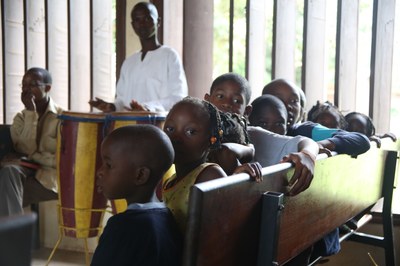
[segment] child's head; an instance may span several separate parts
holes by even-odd
[[[334,128],[345,129],[347,125],[347,123],[343,115],[338,109],[338,108],[328,101],[322,104],[318,101],[317,100],[317,104],[312,107],[308,113],[308,120],[313,122],[318,123],[329,128]]]
[[[346,130],[350,132],[358,132],[363,134],[369,137],[375,135],[375,128],[373,124],[372,119],[368,116],[364,114],[357,112],[351,112],[345,116],[345,118],[347,122],[347,126]]]
[[[132,125],[118,128],[111,132],[103,141],[101,148],[102,165],[98,172],[98,184],[99,188],[108,199],[118,199],[123,198],[127,199],[128,203],[139,202],[146,202],[150,199],[157,184],[173,163],[174,155],[173,147],[167,135],[160,129],[152,125]]]
[[[301,117],[301,111],[299,89],[295,84],[287,80],[283,79],[275,79],[266,85],[263,89],[262,93],[263,95],[268,94],[274,95],[283,101],[286,107],[288,114],[288,127],[300,121]]]
[[[248,142],[245,124],[238,123],[237,116],[233,116],[229,114],[221,112],[211,103],[195,98],[187,97],[174,105],[167,116],[164,127],[164,130],[171,140],[175,150],[175,163],[184,163],[196,161],[205,161],[210,149],[219,148],[221,143],[226,142],[233,142],[243,144]]]
[[[204,97],[205,100],[210,102],[216,106],[220,110],[224,112],[235,113],[241,115],[248,115],[251,111],[251,107],[249,104],[251,96],[251,90],[249,82],[245,78],[238,74],[234,73],[226,73],[216,78],[213,82],[210,89],[210,94],[206,94]]]
[[[251,126],[259,126],[265,129],[278,134],[285,135],[287,130],[287,113],[286,108],[283,102],[278,98],[272,95],[262,95],[254,100],[251,104],[253,108],[252,112],[249,117],[249,121]]]

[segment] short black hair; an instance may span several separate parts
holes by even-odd
[[[231,72],[229,73],[223,74],[216,78],[213,82],[210,88],[210,94],[212,93],[215,87],[227,81],[232,81],[238,84],[245,96],[245,104],[248,105],[250,101],[251,95],[252,94],[251,87],[247,79],[240,75],[236,73]]]
[[[120,127],[112,131],[105,139],[111,139],[116,142],[123,144],[126,149],[126,156],[132,156],[132,158],[138,158],[138,153],[145,166],[152,170],[153,176],[156,180],[152,180],[153,183],[158,182],[169,168],[171,167],[174,159],[174,150],[171,142],[168,136],[159,128],[153,125],[147,124],[136,125],[131,125]]]
[[[31,67],[26,73],[26,74],[30,73],[35,74],[39,74],[42,78],[43,82],[49,85],[53,84],[52,83],[52,79],[51,75],[48,70],[44,69],[45,68],[35,67]]]
[[[249,119],[254,115],[258,114],[261,108],[267,105],[270,106],[274,107],[277,109],[281,109],[286,115],[286,119],[287,117],[287,110],[284,103],[277,97],[273,95],[267,94],[266,94],[256,98],[251,104],[252,108],[252,111],[250,115]]]
[[[136,10],[138,8],[143,7],[149,10],[150,14],[153,18],[157,20],[159,16],[158,13],[157,9],[153,3],[149,2],[138,2],[132,9],[130,15],[131,15],[131,19],[133,22],[133,16],[134,10]],[[152,16],[155,15],[155,17]]]

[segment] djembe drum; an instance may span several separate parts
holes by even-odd
[[[115,112],[111,113],[106,116],[106,121],[108,133],[112,131],[112,130],[123,126],[141,124],[151,124],[156,126],[162,129],[165,121],[166,116],[167,112],[150,112],[137,111],[133,112]],[[111,206],[113,214],[119,213],[125,211],[127,207],[126,199],[119,199],[117,200],[111,200]]]
[[[89,257],[87,243],[87,238],[94,237],[98,237],[102,231],[103,216],[107,206],[107,200],[102,193],[97,191],[96,180],[96,172],[101,166],[101,160],[100,151],[101,143],[106,133],[105,122],[105,115],[97,113],[88,113],[64,112],[58,117],[61,121],[57,139],[57,169],[59,192],[59,222],[60,236],[48,260],[49,263],[63,236],[67,236],[77,238],[82,238],[85,240],[86,262],[89,263]]]

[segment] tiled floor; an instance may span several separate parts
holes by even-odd
[[[53,266],[82,266],[86,265],[85,262],[85,254],[83,253],[58,249],[55,253],[52,259],[49,264]],[[41,266],[46,265],[49,256],[52,250],[48,248],[41,248],[34,251],[32,255],[32,266]]]

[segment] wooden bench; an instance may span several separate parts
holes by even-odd
[[[393,190],[394,174],[397,157],[397,152],[374,148],[357,158],[352,158],[346,155],[340,155],[318,160],[316,164],[314,179],[309,189],[294,197],[285,197],[287,179],[293,174],[293,169],[289,163],[263,168],[264,181],[260,184],[250,181],[246,174],[232,176],[195,185],[192,189],[189,205],[189,213],[183,261],[185,265],[282,265],[330,232],[355,216],[368,210],[383,196],[387,199],[384,211],[390,213],[386,216],[391,220],[391,197]],[[386,225],[384,240],[380,243],[368,240],[367,243],[386,247],[386,265],[395,265],[392,227],[389,221]]]

